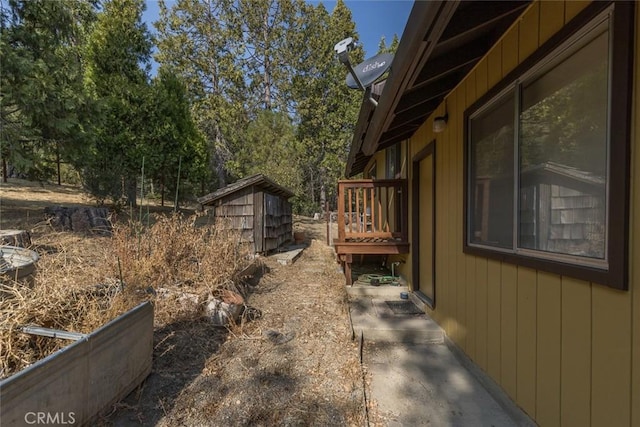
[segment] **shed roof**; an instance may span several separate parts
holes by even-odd
[[[415,1],[391,67],[391,72],[381,93],[378,106],[374,108],[367,99],[363,100],[347,163],[346,176],[352,176],[361,173],[373,154],[398,142],[410,138],[443,101],[450,91],[454,89],[522,13],[529,4],[530,0],[516,1],[463,1],[433,0],[429,1]]]
[[[599,175],[567,165],[554,162],[547,162],[530,166],[522,170],[520,177],[524,185],[528,185],[536,181],[543,181],[547,180],[549,184],[555,184],[577,189],[587,189],[581,191],[594,191],[594,189],[599,189],[604,190],[606,184],[606,180],[604,176]]]
[[[250,186],[255,186],[266,191],[283,197],[287,199],[294,196],[294,193],[287,189],[277,184],[269,178],[262,174],[257,174],[240,179],[235,182],[202,197],[198,198],[198,202],[203,205],[209,205],[221,198]]]

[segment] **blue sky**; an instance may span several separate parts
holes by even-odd
[[[367,57],[373,56],[377,51],[378,43],[383,35],[389,44],[396,33],[400,39],[414,1],[404,0],[346,0],[344,4],[351,9],[356,28]],[[147,0],[147,9],[144,14],[144,18],[150,30],[154,31],[152,23],[157,20],[159,12],[157,1]],[[314,4],[322,2],[328,10],[332,11],[335,6],[336,1],[308,1]],[[167,5],[172,4],[171,0],[166,0]]]
[[[360,42],[363,46],[367,57],[373,56],[377,51],[379,42],[382,36],[384,36],[388,45],[391,41],[396,33],[400,39],[410,12],[414,2],[410,0],[346,0],[345,5],[351,10],[353,19],[356,24],[356,30],[359,36]],[[312,4],[323,3],[328,10],[332,11],[336,3],[335,1],[307,1]]]

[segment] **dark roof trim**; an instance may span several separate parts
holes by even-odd
[[[425,29],[434,25],[436,18],[442,15],[441,10],[444,6],[448,6],[450,17],[459,1],[454,0],[450,1],[415,1],[392,64],[389,75],[382,88],[373,88],[381,92],[379,105],[374,109],[368,99],[365,92],[346,167],[346,176],[351,177],[359,173],[363,172],[364,168],[376,150],[365,151],[365,143],[372,145],[376,142],[382,130],[383,121],[389,119],[389,112],[399,102],[399,98],[408,85],[407,76],[415,74],[414,70],[427,58],[417,57],[416,52],[421,51],[428,42],[423,39],[422,35],[425,34]]]
[[[365,128],[370,121],[374,108],[368,97],[373,96],[374,99],[378,100],[386,84],[386,80],[374,84],[365,91],[362,103],[360,109],[357,124],[354,133],[354,138],[352,142],[347,162],[346,170],[349,171],[355,169],[359,170],[352,175],[362,172],[364,168],[372,156],[364,156],[362,152],[362,139],[357,139],[364,134],[366,130]]]
[[[408,37],[405,43],[400,44],[394,60],[392,73],[383,92],[378,106],[375,110],[368,129],[363,140],[362,149],[365,155],[373,155],[376,151],[378,140],[384,128],[388,127],[388,121],[393,120],[393,114],[389,114],[399,102],[402,95],[416,77],[416,70],[422,70],[424,64],[446,28],[449,21],[455,12],[460,2],[456,1],[415,1],[402,37]]]
[[[346,176],[354,176],[362,171],[373,154],[391,145],[409,138],[434,112],[450,92],[464,79],[477,63],[494,45],[530,4],[530,0],[501,1],[483,1],[465,0],[443,1],[415,1],[392,65],[390,74],[376,109],[363,103],[350,150],[346,171]]]
[[[294,193],[287,189],[277,184],[263,174],[257,174],[243,178],[233,183],[228,185],[198,199],[198,202],[202,205],[208,205],[212,204],[217,200],[231,194],[250,186],[255,186],[263,190],[288,199],[294,196]]]

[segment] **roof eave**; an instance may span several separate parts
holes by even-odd
[[[416,1],[412,9],[394,60],[393,69],[376,108],[367,128],[362,130],[365,132],[361,149],[365,155],[372,156],[377,150],[378,142],[383,131],[388,125],[388,121],[393,119],[393,112],[405,90],[416,77],[416,70],[420,70],[428,58],[431,51],[446,28],[447,24],[458,7],[459,1]]]
[[[213,204],[215,201],[241,190],[251,186],[257,187],[288,199],[296,195],[289,190],[273,181],[269,178],[262,174],[257,174],[242,179],[230,184],[207,195],[201,197],[197,199],[198,203],[203,206],[207,206]]]
[[[347,167],[347,176],[352,176],[363,170],[370,158],[377,152],[396,143],[409,139],[438,108],[451,91],[459,84],[531,4],[531,0],[503,0],[486,3],[472,0],[442,1],[433,0],[426,2],[417,1],[412,10],[392,65],[389,78],[376,108],[367,114],[360,114]]]

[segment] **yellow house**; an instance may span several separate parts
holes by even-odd
[[[347,166],[347,177],[363,174],[365,179],[339,182],[340,231],[335,248],[348,273],[353,254],[386,254],[394,261],[400,261],[399,272],[453,342],[540,425],[613,426],[640,425],[640,269],[640,227],[633,212],[640,210],[640,63],[640,8],[633,2],[534,1],[428,1],[414,5],[384,88],[377,87],[378,107],[363,102]]]

